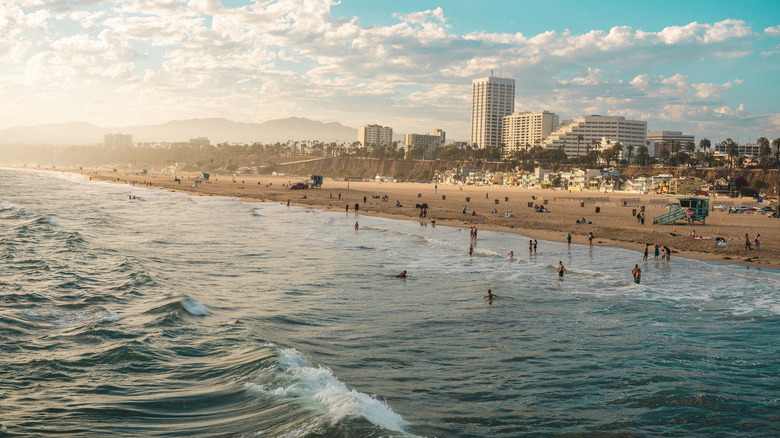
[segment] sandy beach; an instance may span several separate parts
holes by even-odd
[[[780,233],[780,222],[763,214],[729,214],[725,211],[711,211],[705,224],[654,225],[651,218],[667,211],[666,204],[676,200],[672,196],[628,193],[572,192],[560,190],[536,190],[500,187],[483,187],[404,183],[356,182],[325,180],[321,189],[292,190],[284,186],[307,178],[291,176],[243,175],[236,177],[217,175],[197,184],[192,174],[142,174],[83,170],[76,172],[95,180],[165,189],[203,195],[235,197],[251,201],[289,203],[293,205],[345,212],[349,204],[349,214],[354,214],[354,205],[359,203],[359,213],[398,219],[415,220],[438,226],[475,227],[479,229],[511,232],[542,240],[565,242],[569,233],[574,244],[588,244],[588,233],[594,234],[593,245],[621,247],[637,251],[638,263],[646,243],[650,243],[650,259],[657,243],[672,250],[672,260],[677,257],[736,264],[760,268],[780,269],[780,248],[777,244]],[[754,205],[756,200],[718,197],[712,203],[729,206]],[[762,237],[760,251],[744,249],[746,233],[752,245],[757,233]],[[646,215],[645,225],[640,224],[634,216],[634,211],[640,212],[643,207]],[[421,220],[418,204],[428,204],[427,216]],[[715,237],[724,237],[728,246],[716,246]],[[550,212],[537,214],[534,205],[544,206]],[[521,255],[526,248],[517,248],[514,253]],[[577,224],[584,218],[588,224]]]

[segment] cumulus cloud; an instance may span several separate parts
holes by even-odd
[[[130,122],[150,122],[161,113],[160,104],[172,111],[161,119],[239,114],[241,120],[261,120],[285,114],[337,120],[357,127],[369,112],[404,124],[397,130],[412,129],[411,120],[430,119],[455,125],[461,139],[467,137],[471,78],[488,75],[491,69],[517,78],[518,107],[531,110],[543,107],[572,116],[588,113],[622,113],[636,118],[652,115],[659,121],[682,115],[732,117],[740,113],[736,103],[723,100],[726,92],[744,84],[746,77],[726,82],[691,78],[687,65],[705,60],[751,56],[755,40],[780,36],[780,25],[755,32],[743,21],[737,20],[670,26],[655,32],[620,26],[578,34],[550,31],[537,34],[476,32],[460,35],[453,32],[443,8],[393,15],[395,23],[362,27],[358,18],[336,18],[330,13],[334,0],[266,0],[226,9],[220,0],[116,0],[110,3],[90,0],[27,0],[14,4],[0,3],[0,59],[5,64],[0,80],[8,85],[0,95],[24,105],[23,94],[44,89],[48,99],[74,103],[65,111],[70,119],[90,103],[101,118],[116,112],[99,110],[111,105],[110,97],[139,108],[122,113],[146,118]],[[7,109],[0,117],[13,116]]]

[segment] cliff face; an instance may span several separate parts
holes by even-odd
[[[482,163],[476,163],[460,161],[449,161],[427,160],[418,161],[365,158],[325,158],[311,161],[278,164],[274,166],[278,172],[301,175],[312,174],[319,174],[328,177],[360,177],[372,179],[377,175],[390,176],[400,180],[419,181],[430,181],[437,170],[442,171],[462,167],[484,170],[507,171],[511,170],[509,163],[498,163],[494,162]]]

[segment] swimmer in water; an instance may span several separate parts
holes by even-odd
[[[641,270],[636,263],[635,266],[632,271],[632,274],[634,278],[634,283],[639,284],[641,280]]]
[[[401,278],[406,278],[407,274],[407,271],[405,270],[400,273],[396,275],[396,277]]]
[[[513,251],[510,251],[508,255],[507,259],[511,261],[514,260],[514,255]]]
[[[484,298],[487,298],[489,302],[492,302],[493,298],[498,298],[498,296],[493,294],[491,290],[488,290],[488,295],[484,296]]]
[[[559,264],[557,268],[557,272],[558,276],[562,278],[567,271],[566,270],[562,263],[562,261],[559,261]]]

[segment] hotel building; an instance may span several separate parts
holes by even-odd
[[[678,140],[682,148],[688,141],[695,143],[695,137],[692,135],[686,135],[679,131],[647,131],[647,141],[650,142],[648,154],[657,157],[661,155],[661,150],[665,149],[671,153],[672,144]]]
[[[544,143],[544,147],[556,149],[560,146],[564,146],[564,151],[568,157],[577,157],[586,155],[586,150],[593,148],[595,142],[595,148],[599,150],[606,146],[606,141],[609,140],[611,144],[620,143],[624,146],[633,145],[635,149],[645,144],[647,135],[647,121],[628,120],[621,116],[611,116],[591,115],[564,121],[559,128],[548,136]],[[578,138],[581,134],[583,138],[578,145]]]
[[[529,149],[535,146],[542,146],[545,139],[559,127],[559,116],[545,110],[533,112],[514,113],[503,118],[502,144],[503,142],[502,158],[506,159],[512,157],[515,153]]]
[[[421,146],[425,147],[424,157],[430,157],[435,151],[435,150],[444,146],[446,141],[446,133],[440,129],[435,129],[432,134],[404,134],[404,150],[407,152],[413,148]]]
[[[496,77],[492,76],[474,79],[472,85],[472,100],[471,133],[470,143],[472,147],[481,149],[489,146],[499,148],[502,144],[502,128],[504,116],[511,115],[514,111],[515,87],[515,79]]]
[[[357,141],[370,152],[375,146],[392,146],[393,132],[392,128],[382,126],[375,124],[371,125],[366,125],[358,128],[358,136]]]
[[[107,148],[117,149],[120,148],[129,148],[133,146],[132,135],[118,133],[116,134],[108,134],[104,135],[104,146]]]

